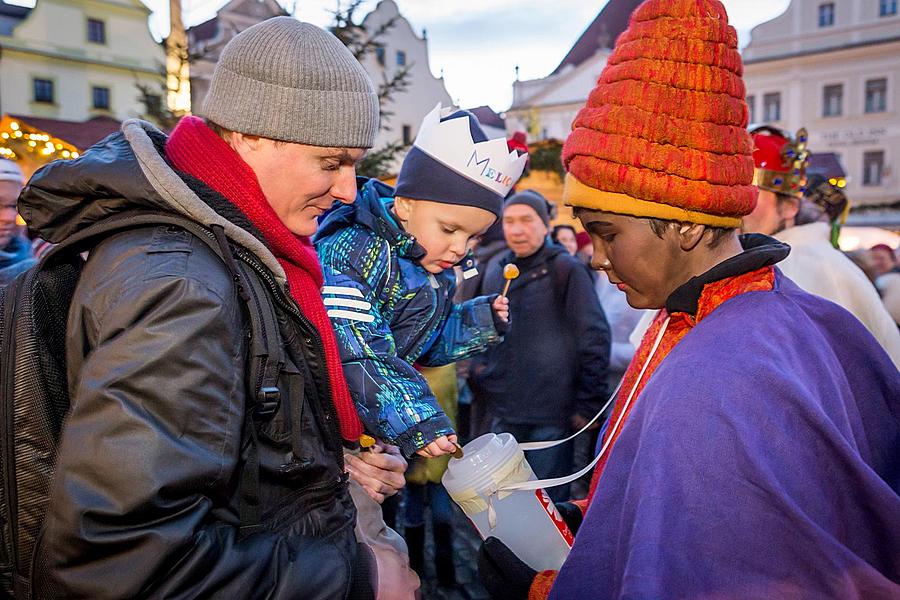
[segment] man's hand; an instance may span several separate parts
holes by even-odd
[[[531,586],[537,573],[522,561],[504,544],[496,538],[490,537],[482,543],[478,557],[478,572],[482,583],[492,598],[496,600],[527,600]]]
[[[499,319],[505,323],[509,323],[509,299],[504,296],[499,296],[492,302],[492,308]]]
[[[432,458],[447,454],[451,454],[457,450],[457,435],[453,434],[449,436],[441,436],[417,452],[416,454],[425,458]]]
[[[405,479],[404,474],[407,468],[407,463],[397,447],[378,441],[369,450],[361,452],[358,456],[344,453],[345,467],[348,473],[366,492],[372,499],[381,504],[386,498],[394,495],[405,486]]]

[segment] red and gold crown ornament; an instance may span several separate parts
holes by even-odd
[[[808,140],[808,131],[802,127],[793,138],[787,133],[769,126],[764,126],[751,131],[754,144],[753,156],[754,162],[754,183],[759,189],[801,198],[805,190],[806,182],[806,172],[809,159]]]

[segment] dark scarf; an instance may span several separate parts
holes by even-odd
[[[202,120],[196,117],[184,117],[166,142],[166,155],[177,169],[201,180],[223,196],[243,213],[264,236],[268,247],[283,268],[288,280],[290,292],[304,314],[316,328],[323,342],[333,401],[339,419],[342,438],[351,441],[357,441],[363,430],[350,395],[343,373],[340,355],[333,329],[321,296],[323,276],[317,256],[308,238],[296,236],[280,220],[263,194],[254,172],[225,141],[208,128]]]

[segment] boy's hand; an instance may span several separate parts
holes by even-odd
[[[496,314],[504,323],[508,323],[509,319],[509,299],[504,296],[498,296],[491,305]]]
[[[441,436],[417,452],[418,455],[427,458],[434,458],[442,455],[451,454],[457,450],[457,435],[453,434],[449,436]]]

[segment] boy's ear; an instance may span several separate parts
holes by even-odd
[[[401,222],[406,222],[410,220],[414,202],[414,200],[405,197],[397,196],[394,200],[394,212]]]

